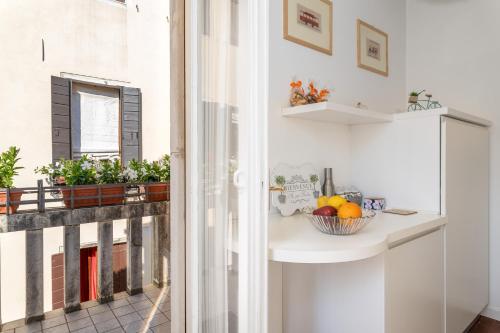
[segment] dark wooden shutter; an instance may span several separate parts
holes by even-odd
[[[138,160],[142,159],[142,151],[141,147],[142,135],[141,129],[142,107],[142,96],[139,88],[123,87],[121,90],[122,112],[122,123],[121,130],[122,134],[121,151],[123,165],[127,165],[127,163],[133,159]]]
[[[62,78],[51,76],[51,86],[52,140],[52,156],[53,162],[62,158],[67,159],[71,159],[71,120],[70,116],[71,94],[71,83],[69,79]]]

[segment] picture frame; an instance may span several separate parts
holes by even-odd
[[[333,3],[329,0],[283,0],[283,35],[284,39],[329,55],[333,55]]]
[[[389,75],[389,43],[388,34],[381,30],[359,19],[357,21],[357,63],[358,67],[386,77]]]

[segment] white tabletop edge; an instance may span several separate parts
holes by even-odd
[[[394,243],[426,232],[447,223],[447,218],[437,214],[421,213],[410,216],[402,216],[379,213],[373,222],[357,234],[348,236],[337,236],[325,235],[314,229],[305,216],[296,215],[291,217],[270,216],[269,249],[269,260],[277,262],[294,263],[311,263],[319,264],[349,262],[361,260],[376,256],[386,251]]]

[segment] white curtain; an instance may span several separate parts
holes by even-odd
[[[78,157],[84,154],[88,154],[97,157],[101,156],[106,157],[118,156],[119,152],[119,118],[120,106],[119,93],[118,89],[100,88],[74,84],[71,99],[72,108],[71,113],[71,128],[73,156]]]
[[[199,57],[200,100],[198,117],[199,135],[199,155],[202,161],[199,171],[202,176],[199,202],[203,205],[199,219],[200,263],[199,272],[200,290],[199,301],[200,319],[199,328],[202,333],[237,333],[238,273],[236,251],[233,247],[233,235],[237,230],[237,218],[238,192],[231,181],[238,164],[238,41],[239,37],[238,20],[239,0],[200,0],[199,5],[203,12],[200,16]]]

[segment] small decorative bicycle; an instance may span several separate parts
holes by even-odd
[[[432,96],[432,94],[428,93],[424,95],[428,98],[426,99],[419,99],[419,96],[426,90],[423,90],[419,92],[411,92],[409,98],[408,103],[409,101],[408,111],[430,110],[431,109],[441,108],[442,106],[439,102],[435,100],[431,100]]]

